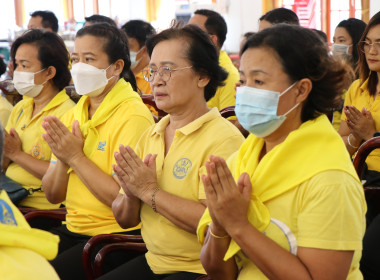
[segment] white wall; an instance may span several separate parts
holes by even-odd
[[[375,14],[380,11],[380,1],[378,0],[370,0],[369,7],[370,5],[370,18]]]
[[[228,5],[227,13],[224,17],[227,23],[228,28],[228,32],[226,41],[225,41],[223,49],[229,52],[235,53],[239,52],[240,43],[243,34],[250,31],[255,33],[258,29],[258,20],[262,14],[262,0],[231,0],[227,1]]]
[[[112,18],[118,17],[120,24],[122,24],[128,21],[133,19],[137,19],[146,20],[146,2],[144,1],[130,1],[119,0],[115,1],[112,1],[112,8],[111,15],[112,13]]]

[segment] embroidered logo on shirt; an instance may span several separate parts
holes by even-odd
[[[43,160],[45,158],[40,144],[39,143],[38,141],[32,148],[29,153],[34,157],[34,158]]]
[[[181,179],[185,178],[190,169],[192,165],[191,161],[189,159],[185,158],[182,158],[176,162],[173,168],[173,174],[177,179]]]
[[[105,151],[106,141],[100,141],[98,144],[97,150],[104,151]]]
[[[1,199],[0,200],[0,223],[13,226],[17,226],[17,223],[12,210],[9,204],[5,201]]]

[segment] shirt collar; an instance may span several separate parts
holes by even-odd
[[[206,123],[220,116],[219,110],[215,107],[214,107],[205,114],[190,123],[179,129],[176,130],[184,135],[188,135],[194,132],[200,128]],[[153,130],[151,135],[157,134],[161,135],[165,133],[164,132],[170,120],[170,115],[168,115],[164,117],[158,122]]]
[[[360,88],[362,92],[366,90],[367,90],[367,89],[369,78],[368,78],[361,84]]]

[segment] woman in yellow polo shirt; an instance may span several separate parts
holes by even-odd
[[[131,234],[140,232],[137,226],[126,231],[119,226],[115,220],[111,208],[111,204],[118,194],[120,187],[112,176],[113,155],[120,144],[135,146],[142,133],[154,123],[152,116],[144,104],[136,91],[136,83],[130,68],[130,64],[128,44],[125,34],[115,27],[105,23],[101,23],[85,27],[78,31],[72,56],[72,68],[71,72],[77,94],[83,95],[75,107],[62,118],[62,122],[52,116],[46,117],[43,126],[46,132],[43,136],[51,148],[54,155],[43,179],[42,185],[49,201],[53,203],[59,203],[64,201],[67,209],[66,225],[51,231],[59,235],[61,239],[58,257],[51,262],[61,279],[84,279],[85,275],[81,259],[83,248],[90,237],[99,234],[125,232]]]
[[[27,189],[31,189],[34,192],[18,204],[22,206],[43,209],[59,208],[60,203],[49,203],[41,189],[41,180],[48,168],[51,156],[51,150],[42,136],[44,131],[41,126],[44,116],[53,115],[60,118],[75,105],[69,98],[64,89],[69,84],[71,77],[68,67],[69,55],[62,39],[54,33],[34,29],[26,32],[13,43],[11,50],[12,59],[15,63],[14,82],[15,87],[20,94],[30,98],[25,98],[16,105],[12,111],[6,127],[4,146],[3,170],[6,176],[15,181]]]
[[[380,86],[379,78],[380,72],[380,45],[378,41],[380,37],[380,15],[378,12],[371,20],[364,31],[359,44],[359,61],[358,63],[360,76],[358,80],[354,81],[348,90],[346,96],[339,133],[342,137],[350,154],[354,155],[358,149],[361,143],[373,137],[376,131],[380,131],[380,96],[379,98]],[[364,186],[380,187],[380,150],[375,150],[368,156],[362,177],[365,181]],[[370,224],[375,214],[373,210],[372,204],[378,202],[368,200],[367,224]]]
[[[338,106],[346,75],[344,66],[328,55],[325,46],[314,31],[293,25],[277,25],[254,35],[248,39],[242,51],[240,70],[243,86],[237,89],[235,112],[239,122],[251,133],[239,150],[226,161],[214,155],[206,164],[207,176],[201,176],[205,186],[208,208],[202,217],[198,229],[198,238],[204,243],[201,255],[202,264],[213,279],[363,279],[359,267],[365,223],[366,206],[362,188],[345,146],[325,115],[331,107]]]
[[[221,116],[216,108],[209,109],[206,102],[215,94],[217,88],[226,77],[226,73],[218,63],[218,54],[208,35],[197,26],[189,25],[181,29],[174,28],[163,31],[147,41],[147,49],[151,58],[149,70],[144,73],[145,78],[150,81],[157,107],[169,114],[153,127],[145,132],[135,149],[136,155],[131,147],[120,147],[120,152],[116,154],[117,165],[114,169],[121,183],[122,190],[113,203],[112,207],[116,218],[121,226],[125,228],[142,224],[141,232],[148,249],[148,253],[132,260],[105,275],[100,279],[120,279],[127,274],[129,279],[195,279],[205,273],[200,261],[200,248],[195,233],[198,222],[205,208],[205,193],[199,176],[204,170],[204,163],[212,153],[226,158],[239,148],[244,138],[235,126]]]
[[[341,126],[339,131],[351,155],[355,154],[362,142],[367,140],[376,135],[376,131],[380,131],[380,96],[379,98],[380,86],[380,11],[370,19],[359,43],[359,79],[352,84],[347,93],[342,118]],[[363,241],[363,255],[360,267],[365,279],[380,279],[380,269],[378,265],[380,250],[379,233],[380,235],[380,215],[378,215],[379,195],[371,195],[367,197],[368,211],[366,215],[367,221],[367,229]],[[365,181],[364,186],[371,187],[380,187],[380,152],[378,149],[370,153],[366,161],[366,166],[363,171],[362,177]]]

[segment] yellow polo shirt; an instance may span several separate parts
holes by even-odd
[[[52,154],[50,148],[41,135],[45,132],[41,125],[44,117],[51,115],[61,118],[66,112],[73,108],[75,104],[68,96],[63,89],[36,115],[32,118],[34,102],[34,98],[27,98],[20,101],[13,109],[5,129],[9,132],[11,128],[15,128],[22,142],[22,151],[32,156],[37,159],[49,162]],[[8,167],[5,175],[27,188],[37,189],[41,188],[41,180],[24,169],[16,163],[12,162]],[[37,191],[23,200],[19,205],[26,207],[31,207],[39,209],[48,209],[59,208],[59,204],[52,204],[46,199],[45,194],[41,191]]]
[[[139,93],[142,95],[145,94],[152,94],[152,89],[151,91],[150,83],[145,80],[141,71],[139,73],[135,75],[137,85]]]
[[[218,110],[214,108],[196,120],[176,131],[174,138],[169,151],[165,157],[165,146],[164,142],[165,130],[169,122],[169,116],[164,117],[160,122],[146,131],[136,147],[136,152],[142,160],[148,153],[158,154],[156,161],[157,182],[160,188],[179,197],[198,202],[206,197],[200,177],[200,173],[204,172],[204,165],[211,154],[227,158],[243,144],[244,138],[235,126],[220,116]],[[205,273],[200,261],[200,254],[201,246],[197,240],[197,236],[179,228],[163,216],[153,211],[150,206],[143,203],[141,208],[142,234],[149,251],[146,255],[147,262],[154,273],[161,274],[179,271],[185,271],[197,273]]]
[[[368,89],[367,90],[368,78],[361,86],[359,78],[358,80],[354,81],[350,87],[347,92],[345,101],[344,106],[351,105],[355,106],[360,112],[363,108],[367,108],[371,112],[372,116],[375,121],[375,125],[376,131],[380,131],[380,97],[378,94],[376,97],[370,96]],[[376,149],[370,153],[366,160],[367,165],[369,170],[372,170],[380,172],[380,149]],[[347,118],[343,110],[342,116],[342,120],[346,120]]]
[[[99,141],[96,149],[89,158],[94,163],[104,172],[112,176],[112,165],[116,163],[114,157],[114,152],[119,150],[119,144],[128,145],[134,147],[145,130],[154,124],[153,117],[142,101],[140,99],[127,101],[120,105],[106,121],[96,127]],[[118,224],[115,219],[111,208],[100,201],[95,197],[83,183],[74,171],[70,172],[65,204],[67,209],[66,221],[67,227],[70,231],[75,233],[92,236],[125,231]],[[70,128],[74,120],[74,109],[66,114],[62,119],[63,123]],[[116,94],[125,89],[119,81],[112,90]],[[54,155],[52,159],[53,164],[56,160]],[[130,231],[138,227],[129,229]]]
[[[219,111],[226,107],[235,105],[236,101],[235,94],[236,96],[236,83],[238,83],[240,79],[239,73],[237,69],[233,64],[231,60],[225,51],[220,51],[219,62],[220,66],[224,68],[224,70],[228,72],[228,78],[224,81],[225,85],[218,88],[214,97],[209,100],[207,104],[209,108],[217,107]]]
[[[135,76],[139,93],[142,95],[148,95],[152,94],[152,89],[151,91],[150,83],[145,80],[143,76],[142,72],[140,72],[136,75]],[[158,112],[157,111],[153,106],[146,104],[146,105],[149,109],[153,115],[158,116]]]
[[[291,190],[265,203],[271,215],[271,222],[264,234],[286,250],[296,255],[298,246],[330,250],[352,250],[354,254],[347,279],[352,280],[363,279],[359,267],[362,249],[362,240],[365,230],[365,219],[366,205],[361,184],[353,179],[350,175],[342,171],[330,170],[318,174]],[[240,250],[235,256],[235,260],[239,268],[239,280],[262,279],[267,279],[260,269]]]
[[[5,97],[1,96],[0,97],[0,121],[4,129],[6,127],[9,117],[13,109],[13,107],[10,103]]]

